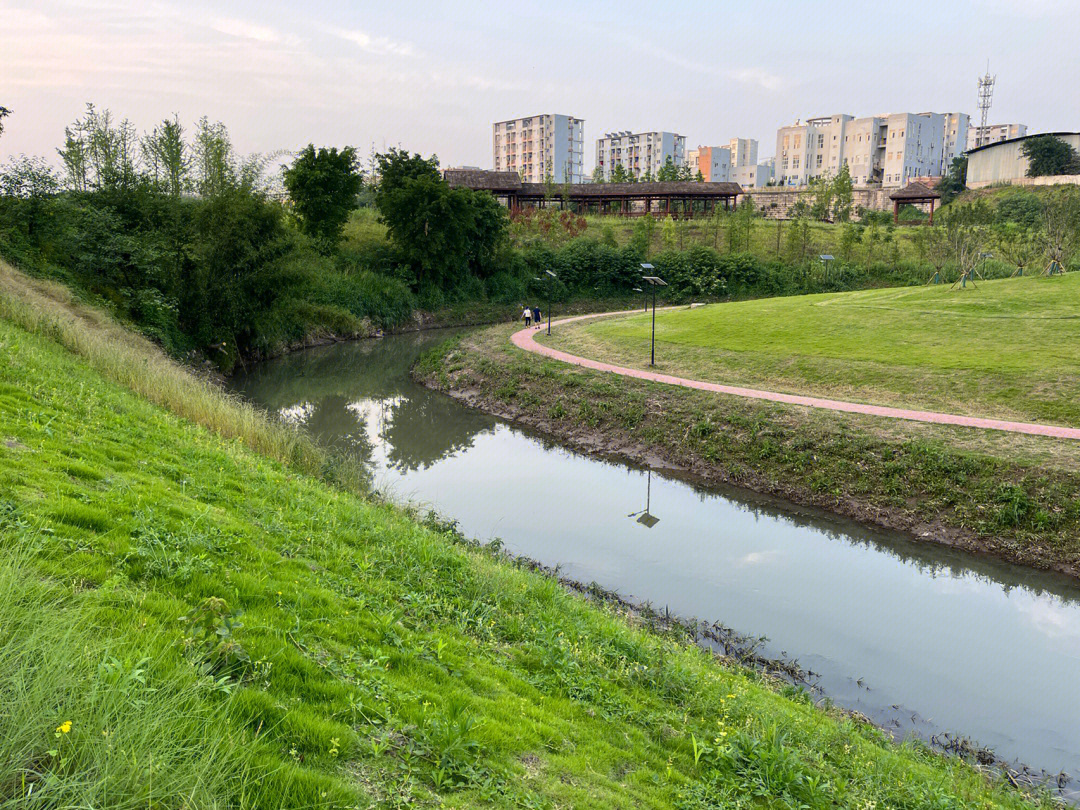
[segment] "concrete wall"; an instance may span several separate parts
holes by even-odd
[[[1026,178],[1029,162],[1022,152],[1023,138],[991,145],[968,154],[967,187],[972,188],[979,188],[998,183],[1042,185],[1051,183],[1024,183],[1029,180],[1049,180],[1049,178]],[[1070,133],[1057,136],[1080,152],[1080,133]]]
[[[749,193],[760,215],[768,219],[790,219],[792,208],[799,199],[804,199],[808,207],[813,201],[806,188],[765,187],[752,189]],[[853,192],[853,217],[859,207],[880,211],[892,211],[892,202],[889,198],[890,190],[885,190],[879,187],[855,188]]]

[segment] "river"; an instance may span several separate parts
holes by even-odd
[[[857,710],[900,735],[958,732],[1006,759],[1080,779],[1080,584],[1067,578],[970,555],[737,489],[701,487],[678,478],[570,451],[552,441],[471,409],[411,381],[407,371],[422,350],[448,333],[431,332],[315,348],[264,363],[233,380],[236,391],[286,420],[302,425],[322,442],[361,455],[377,488],[394,499],[431,507],[477,540],[500,539],[510,551],[559,567],[571,578],[600,585],[683,616],[719,622],[745,635],[766,637],[765,654],[792,658],[815,673],[821,690],[839,705]]]

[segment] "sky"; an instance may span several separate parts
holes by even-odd
[[[976,112],[976,79],[988,66],[997,79],[990,122],[1025,122],[1031,131],[1080,130],[1080,0],[870,0],[718,2],[565,2],[558,0],[527,2],[335,2],[112,0],[0,0],[0,104],[13,110],[0,137],[0,163],[22,153],[54,158],[68,126],[90,101],[145,130],[175,113],[189,127],[203,115],[226,124],[240,153],[296,150],[308,144],[356,147],[362,155],[392,146],[439,157],[442,165],[492,166],[491,123],[530,114],[559,113],[584,118],[586,173],[593,167],[596,138],[611,130],[667,130],[686,135],[688,147],[723,144],[735,136],[760,140],[759,159],[774,154],[777,127],[810,117],[840,113],[862,116],[892,112]]]

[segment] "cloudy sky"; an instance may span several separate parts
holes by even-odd
[[[491,165],[491,122],[548,111],[585,118],[586,170],[591,169],[595,138],[612,129],[667,129],[686,135],[690,145],[720,143],[737,136],[759,138],[762,158],[773,154],[776,126],[814,115],[957,110],[974,114],[977,76],[989,65],[998,78],[991,119],[1028,124],[1032,131],[1080,129],[1079,0],[870,0],[718,2],[469,2],[345,1],[173,2],[166,0],[0,0],[0,105],[14,110],[0,141],[0,161],[19,153],[53,155],[68,125],[89,100],[144,129],[175,112],[188,124],[203,115],[225,122],[241,152],[295,149],[307,143],[357,146],[363,154],[392,144],[439,157],[444,165]]]

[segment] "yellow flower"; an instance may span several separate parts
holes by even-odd
[[[65,734],[69,733],[72,727],[72,722],[69,720],[62,722],[62,724],[56,728],[56,732],[61,734]]]

